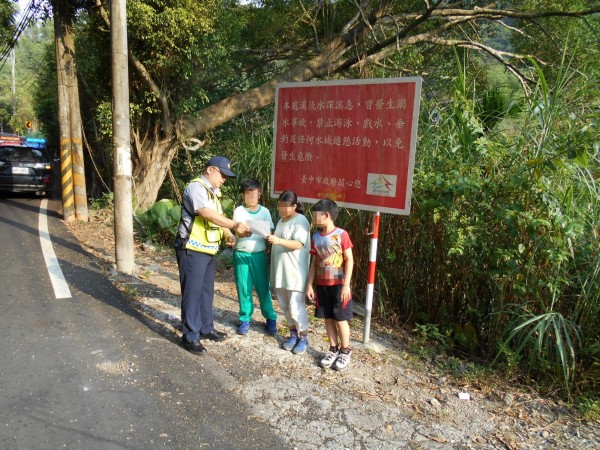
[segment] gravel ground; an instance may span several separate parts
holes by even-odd
[[[247,402],[254,416],[267,423],[296,449],[600,449],[600,424],[582,421],[560,402],[543,398],[532,390],[508,384],[488,386],[480,379],[457,378],[444,370],[446,356],[421,359],[411,352],[411,336],[406,333],[381,329],[372,323],[370,345],[361,344],[363,322],[359,317],[352,322],[353,355],[350,367],[342,372],[320,369],[318,362],[328,345],[323,321],[312,318],[309,351],[302,355],[294,355],[279,348],[284,338],[281,334],[275,337],[266,334],[263,320],[257,306],[250,333],[244,337],[234,334],[237,323],[237,300],[232,270],[221,266],[217,275],[215,305],[216,328],[229,333],[230,338],[222,343],[208,343],[209,357],[213,358],[238,382],[234,390]],[[92,214],[91,222],[67,224],[71,231],[116,285],[130,297],[135,307],[147,317],[149,325],[171,340],[180,335],[180,296],[176,263],[173,252],[160,250],[145,244],[136,247],[136,275],[128,276],[117,273],[114,267],[114,241],[110,217]],[[286,335],[285,321],[277,305],[279,332]],[[460,393],[469,394],[469,399],[458,398]]]

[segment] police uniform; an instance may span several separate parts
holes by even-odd
[[[182,216],[178,231],[175,247],[179,271],[182,296],[181,307],[181,316],[183,339],[188,342],[197,341],[201,335],[212,333],[214,329],[213,316],[214,283],[215,275],[215,257],[223,237],[223,229],[197,215],[196,210],[203,208],[210,208],[222,214],[220,199],[220,190],[214,188],[203,175],[189,182],[184,191],[182,206]]]

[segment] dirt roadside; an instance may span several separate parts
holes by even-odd
[[[221,267],[217,275],[215,303],[216,327],[231,334],[225,343],[208,343],[209,355],[221,364],[238,383],[236,390],[253,409],[253,414],[266,422],[295,449],[544,449],[600,449],[600,424],[582,422],[562,404],[512,386],[490,387],[475,381],[458,380],[442,370],[442,356],[423,361],[410,355],[410,336],[371,326],[371,336],[379,350],[361,348],[362,321],[356,318],[352,326],[354,351],[350,368],[343,372],[321,369],[317,363],[328,344],[322,320],[312,319],[309,351],[303,355],[294,355],[279,348],[284,336],[271,337],[266,334],[260,311],[256,308],[250,333],[245,338],[234,334],[237,323],[237,300],[232,270]],[[117,273],[114,267],[114,243],[112,221],[104,214],[91,212],[89,223],[69,223],[68,228],[112,281],[131,298],[132,304],[147,317],[149,325],[167,337],[180,336],[180,295],[176,262],[172,250],[161,251],[150,245],[136,245],[136,275],[128,276]],[[284,319],[277,307],[279,330],[285,332]],[[469,393],[469,400],[459,398],[459,393]]]

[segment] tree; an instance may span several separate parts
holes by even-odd
[[[27,120],[32,120],[34,123],[33,132],[38,129],[39,122],[37,119],[35,111],[35,104],[37,100],[31,87],[38,82],[43,66],[43,59],[46,45],[52,40],[52,25],[48,26],[43,23],[35,23],[23,31],[15,48],[14,52],[16,60],[16,91],[17,99],[15,115],[13,119],[13,123],[22,127]]]
[[[7,64],[10,52],[12,38],[15,30],[15,24],[14,19],[15,9],[13,4],[7,0],[0,0],[0,54],[2,57],[0,60],[0,66],[3,66],[0,76],[0,128],[4,130],[4,126],[10,121],[13,102],[13,94],[11,90],[11,83],[10,64]]]
[[[600,24],[600,16],[596,15],[589,17],[585,17],[578,21],[564,21],[557,17],[541,17],[535,20],[526,22],[520,19],[515,20],[514,25],[523,30],[525,34],[513,33],[510,38],[511,46],[521,53],[535,54],[543,69],[545,75],[550,81],[554,80],[557,72],[556,63],[562,60],[563,52],[567,49],[567,58],[572,65],[587,72],[594,70],[593,66],[598,56],[598,28]],[[540,0],[524,0],[521,7],[526,11],[534,11],[540,8],[541,4]],[[583,0],[572,0],[568,6],[570,11],[581,10],[591,3]],[[560,6],[560,0],[543,0],[544,7],[554,9]],[[540,36],[540,39],[530,39],[528,35]],[[595,70],[600,69],[596,63]]]
[[[135,190],[137,200],[142,209],[152,204],[178,150],[191,137],[197,138],[240,115],[260,109],[272,103],[277,83],[285,81],[306,81],[316,78],[364,75],[372,67],[390,63],[400,73],[416,73],[412,59],[405,64],[398,56],[423,54],[443,58],[439,49],[470,49],[484,53],[503,64],[525,88],[536,78],[528,62],[533,55],[516,53],[482,38],[481,31],[504,30],[510,20],[531,23],[544,18],[576,21],[600,12],[600,8],[592,2],[580,2],[576,11],[559,5],[552,9],[524,10],[518,7],[520,2],[504,1],[502,7],[484,6],[484,2],[464,1],[451,4],[440,0],[433,2],[412,1],[310,2],[271,0],[242,5],[234,1],[211,1],[173,0],[153,1],[131,0],[128,5],[130,40],[131,87],[134,116],[132,125]],[[95,2],[105,21],[109,20],[101,0]],[[89,26],[99,26],[89,15]]]
[[[6,45],[8,45],[12,37],[15,30],[15,20],[14,22],[15,7],[14,3],[8,0],[0,0],[0,48],[2,48]]]

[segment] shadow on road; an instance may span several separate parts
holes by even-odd
[[[83,293],[116,309],[134,318],[171,342],[178,344],[180,339],[181,324],[179,316],[180,300],[180,295],[133,276],[119,273],[115,275],[118,284],[122,285],[126,292],[121,292],[109,279],[100,266],[103,262],[95,259],[82,249],[78,249],[79,253],[85,254],[89,267],[85,267],[85,262],[79,265],[63,259],[58,260],[71,288]],[[237,325],[238,319],[237,312],[222,308],[214,308],[215,321],[232,329],[226,331],[232,333]],[[177,310],[177,314],[171,314],[161,309],[150,306],[150,302],[135,301],[135,297],[143,297],[155,299]],[[227,295],[216,289],[215,295],[237,303],[237,299]]]

